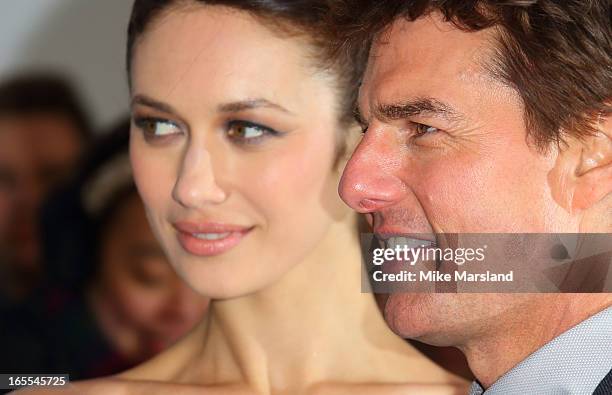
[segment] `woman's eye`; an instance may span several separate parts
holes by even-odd
[[[154,138],[163,137],[172,135],[177,134],[181,132],[178,126],[174,123],[170,121],[161,119],[153,118],[140,118],[135,120],[135,125],[140,128],[147,137]]]
[[[253,143],[258,141],[263,138],[267,137],[269,135],[275,136],[279,135],[279,132],[267,127],[255,123],[244,121],[230,121],[227,126],[227,134],[230,139],[240,143]]]
[[[432,134],[440,131],[438,128],[424,124],[419,123],[415,123],[415,133],[416,137],[420,137],[427,134]]]

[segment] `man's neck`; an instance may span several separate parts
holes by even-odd
[[[466,356],[471,369],[477,379],[484,388],[488,388],[502,376],[530,355],[555,338],[585,320],[612,305],[612,294],[549,294],[547,295],[538,295],[538,303],[534,305],[532,310],[505,325],[498,326],[492,331],[471,341],[460,348]]]

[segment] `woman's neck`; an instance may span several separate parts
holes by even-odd
[[[199,338],[200,342],[185,369],[191,371],[189,381],[202,379],[204,383],[242,382],[262,393],[285,391],[296,393],[318,382],[335,381],[349,382],[358,377],[360,382],[402,381],[406,378],[405,363],[412,360],[423,361],[423,357],[393,334],[386,326],[371,294],[361,293],[361,260],[355,225],[350,222],[333,225],[327,236],[313,253],[275,284],[260,292],[239,298],[212,303],[206,320],[191,339]]]

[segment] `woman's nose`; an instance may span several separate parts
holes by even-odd
[[[190,146],[185,153],[173,191],[173,198],[181,205],[188,208],[198,209],[210,204],[219,204],[226,200],[227,196],[226,192],[218,183],[218,176],[215,172],[212,158],[210,153],[206,148],[195,146]]]

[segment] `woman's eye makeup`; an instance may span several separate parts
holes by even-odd
[[[226,123],[226,132],[229,139],[233,142],[244,145],[251,144],[257,144],[270,137],[279,137],[284,134],[269,127],[253,122],[241,120],[233,120]]]
[[[169,120],[160,118],[150,117],[134,117],[134,123],[143,133],[145,139],[152,141],[167,138],[181,133],[180,127],[175,123]]]
[[[224,123],[224,132],[229,140],[235,144],[244,145],[253,145],[261,143],[266,139],[272,137],[279,137],[285,134],[267,126],[250,121],[242,120],[231,120]],[[143,133],[145,140],[152,143],[165,141],[183,133],[183,131],[179,125],[173,121],[166,119],[154,117],[144,117],[135,116],[133,121],[135,126]]]

